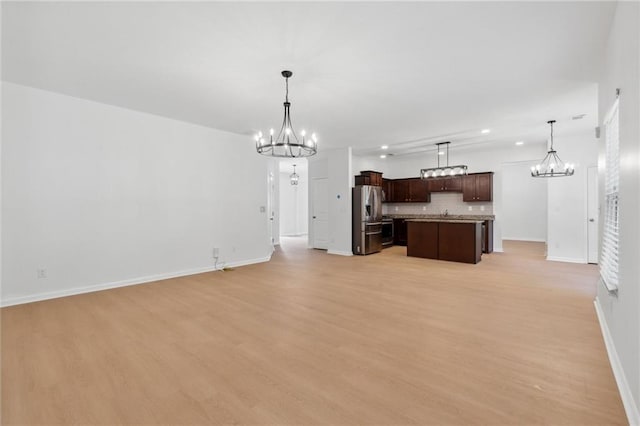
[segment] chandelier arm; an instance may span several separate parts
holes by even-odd
[[[282,125],[277,137],[276,138],[275,142],[277,145],[286,127],[287,121],[287,108],[286,101],[284,105],[285,109],[285,112]]]
[[[292,134],[297,144],[299,144],[299,141],[291,123],[290,110],[288,105],[287,107],[287,114],[288,126],[290,130],[290,134]]]

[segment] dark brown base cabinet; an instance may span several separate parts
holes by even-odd
[[[453,223],[439,223],[438,234],[438,259],[466,263],[477,263],[481,261],[482,248],[481,244],[482,238],[482,223]]]
[[[407,221],[407,255],[411,256],[475,264],[480,262],[482,253],[482,222],[433,222]]]
[[[407,224],[407,229],[408,239],[410,238],[411,244],[407,244],[407,256],[418,257],[433,259],[438,259],[438,232],[439,224],[436,222],[415,222],[409,221]]]
[[[407,222],[403,219],[394,219],[393,222],[394,239],[393,242],[394,245],[407,246]]]
[[[483,226],[483,245],[482,249],[483,253],[493,253],[493,220],[485,220]]]

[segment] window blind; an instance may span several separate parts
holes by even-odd
[[[619,153],[619,103],[617,99],[605,120],[605,154],[604,217],[602,246],[600,262],[600,274],[605,285],[610,292],[618,289],[619,255],[619,167],[620,162]]]

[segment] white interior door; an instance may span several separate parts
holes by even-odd
[[[328,249],[328,179],[325,178],[312,179],[312,203],[312,223],[313,235],[311,244],[313,248],[324,249]]]
[[[598,264],[598,227],[599,219],[598,196],[598,172],[597,167],[593,166],[588,168],[587,203],[587,227],[588,259],[588,263]]]
[[[267,222],[269,240],[271,247],[272,253],[274,250],[275,241],[274,234],[274,225],[275,213],[274,208],[275,204],[274,200],[275,194],[275,188],[274,175],[273,171],[269,171],[268,176],[268,185],[267,210],[268,224]]]

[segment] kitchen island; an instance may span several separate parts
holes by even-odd
[[[444,260],[475,264],[481,260],[482,248],[482,220],[457,220],[442,218],[427,218],[423,219],[407,219],[407,256]]]
[[[444,216],[440,214],[395,214],[391,213],[384,216],[393,221],[393,225],[394,239],[393,244],[407,246],[407,224],[410,219],[433,219],[450,221],[473,220],[478,220],[483,221],[482,250],[483,253],[493,253],[493,224],[495,219],[495,215],[448,215]]]

